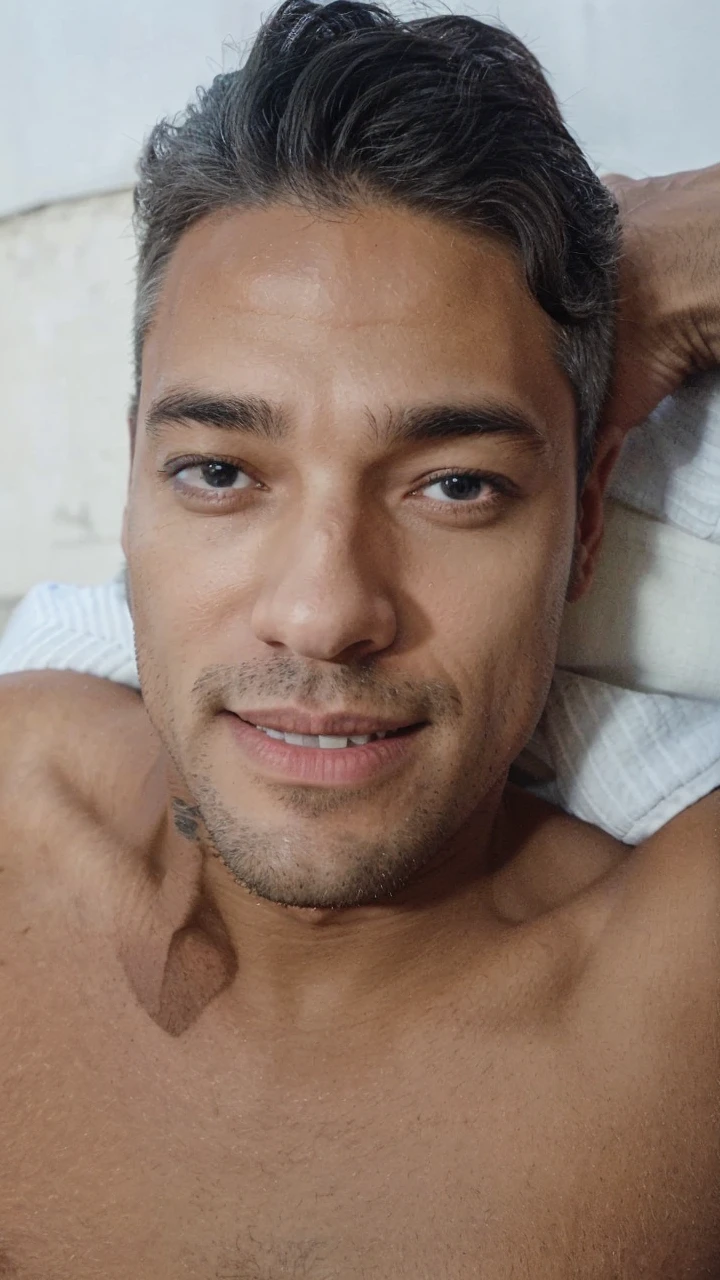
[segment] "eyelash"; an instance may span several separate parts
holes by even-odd
[[[423,488],[451,477],[459,477],[488,485],[492,491],[490,498],[452,502],[437,503],[452,509],[473,509],[494,507],[501,499],[517,495],[518,490],[514,484],[504,477],[493,473],[461,468],[449,468],[444,471],[427,476],[418,488]],[[212,455],[194,455],[170,460],[161,469],[161,474],[173,481],[181,471],[192,467],[218,463],[235,469],[252,479],[250,472],[235,459]],[[222,494],[238,490],[217,490],[217,497],[213,496],[213,490],[202,490],[204,501],[224,506],[226,499]],[[186,494],[194,492],[191,487],[179,482],[177,488]],[[252,486],[248,486],[247,491],[251,490]]]

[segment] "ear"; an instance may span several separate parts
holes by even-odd
[[[602,541],[604,526],[604,498],[607,485],[624,442],[624,435],[617,431],[608,431],[600,435],[592,468],[579,499],[573,565],[566,598],[569,603],[577,601],[590,588]]]

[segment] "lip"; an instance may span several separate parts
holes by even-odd
[[[392,731],[416,725],[420,722],[411,718],[386,720],[376,717],[361,716],[340,712],[327,714],[311,713],[286,707],[233,711],[235,715],[251,725],[274,729],[281,732],[320,736],[350,736]]]
[[[296,746],[270,737],[232,712],[224,711],[219,716],[226,721],[235,741],[249,758],[266,773],[282,777],[285,781],[326,786],[350,786],[379,779],[398,771],[417,748],[423,725],[401,736],[379,740],[363,745],[330,749]],[[282,732],[301,731],[283,728]],[[348,736],[337,732],[334,736]]]

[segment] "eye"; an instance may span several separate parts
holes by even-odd
[[[167,469],[169,473],[182,489],[199,493],[209,493],[213,491],[236,491],[253,486],[255,482],[238,465],[219,459],[185,459],[179,460]]]
[[[451,505],[472,504],[486,505],[506,491],[499,478],[492,477],[483,473],[456,471],[432,478],[417,492],[425,493],[431,500]]]

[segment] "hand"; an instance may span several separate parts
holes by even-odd
[[[720,164],[705,169],[639,180],[613,174],[603,178],[620,205],[623,241],[619,283],[619,304],[616,369],[603,427],[605,435],[619,440],[650,413],[665,396],[673,393],[690,374],[720,365]]]

